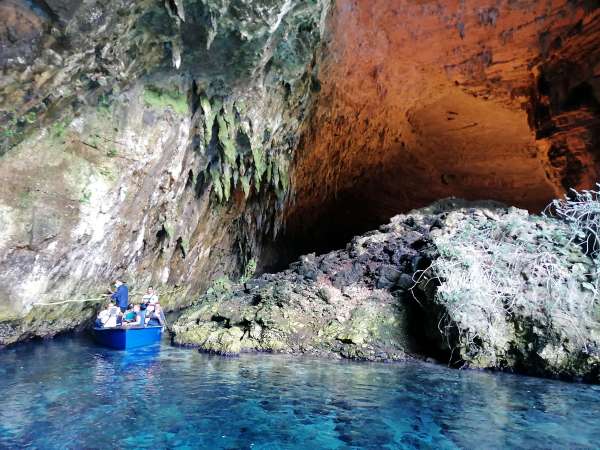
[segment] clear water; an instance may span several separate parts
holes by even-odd
[[[0,448],[207,448],[302,449],[325,448],[597,448],[600,442],[600,387],[507,375],[455,370],[427,364],[375,364],[329,361],[268,355],[250,355],[232,359],[204,355],[195,351],[162,346],[136,351],[120,352],[103,349],[84,339],[62,338],[51,342],[30,344],[0,351]]]

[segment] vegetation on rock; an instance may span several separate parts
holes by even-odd
[[[187,96],[176,89],[172,90],[167,90],[149,85],[144,87],[144,100],[146,104],[155,108],[170,108],[178,114],[185,115],[188,111]]]
[[[568,377],[595,377],[600,357],[597,350],[600,336],[600,314],[595,286],[598,282],[596,264],[575,244],[570,241],[570,228],[562,221],[528,215],[524,210],[487,208],[475,211],[461,210],[448,212],[442,221],[443,225],[430,233],[433,245],[431,266],[418,274],[419,290],[428,293],[425,308],[434,306],[441,311],[438,318],[440,331],[454,358],[471,367],[503,368]]]
[[[379,230],[354,239],[347,249],[320,256],[308,255],[280,274],[266,275],[226,290],[211,290],[183,314],[174,326],[174,341],[179,344],[197,346],[207,351],[229,354],[250,351],[326,354],[370,360],[431,356],[458,366],[500,369],[542,375],[599,382],[600,352],[600,312],[597,291],[597,265],[570,237],[570,226],[561,220],[530,215],[525,211],[490,202],[483,204],[449,200],[395,218]]]

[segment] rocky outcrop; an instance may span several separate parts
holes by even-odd
[[[173,327],[175,343],[228,355],[249,351],[263,351],[310,354],[372,360],[394,360],[410,356],[429,357],[460,367],[499,369],[539,375],[600,382],[600,325],[597,266],[571,238],[569,226],[559,220],[530,215],[525,211],[492,203],[480,204],[449,200],[393,218],[389,224],[355,239],[343,250],[320,256],[307,255],[281,273],[263,276],[242,285],[213,288],[179,318]]]
[[[430,346],[448,354],[451,363],[468,367],[510,370],[530,374],[600,382],[600,349],[599,278],[598,261],[586,255],[589,247],[573,229],[562,221],[531,215],[515,208],[493,208],[475,209],[435,205],[425,213],[439,216],[429,234],[432,245],[424,252],[431,263],[426,269],[415,274],[416,283],[413,292],[423,311],[420,317],[429,332],[424,337]]]
[[[277,274],[266,274],[243,285],[214,287],[195,305],[186,310],[173,327],[175,344],[197,346],[204,350],[230,355],[250,351],[265,351],[378,360],[399,360],[416,353],[408,331],[411,326],[402,292],[413,284],[410,276],[419,260],[418,250],[423,244],[422,235],[410,227],[400,224],[388,233],[375,233],[354,240],[347,250],[337,251],[321,256],[310,255],[304,256],[287,270]]]

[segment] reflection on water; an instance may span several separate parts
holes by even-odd
[[[597,447],[600,434],[600,387],[565,383],[517,376],[453,370],[426,364],[373,364],[329,361],[268,355],[250,355],[232,359],[207,356],[194,351],[157,345],[151,348],[122,352],[99,348],[86,340],[63,338],[56,341],[19,346],[0,352],[0,447],[69,448],[349,448],[482,448],[527,447],[532,448]]]

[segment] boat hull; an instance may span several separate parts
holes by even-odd
[[[160,341],[162,333],[162,326],[149,326],[147,327],[138,327],[94,328],[93,331],[95,341],[99,344],[110,348],[122,350],[150,345]]]

